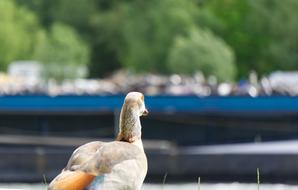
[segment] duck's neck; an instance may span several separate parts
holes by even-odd
[[[119,132],[117,138],[118,141],[124,141],[129,142],[131,143],[141,139],[141,125],[140,121],[139,114],[134,106],[130,106],[124,105],[121,111],[120,115],[120,119]]]

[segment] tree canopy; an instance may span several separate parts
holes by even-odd
[[[51,27],[49,33],[44,35],[36,44],[36,50],[34,54],[34,58],[39,61],[45,65],[45,72],[46,78],[55,78],[61,80],[67,78],[72,78],[80,76],[78,69],[83,68],[88,62],[89,55],[89,51],[88,47],[80,38],[74,29],[64,24],[54,23]]]
[[[229,46],[222,40],[217,38],[211,31],[205,30],[193,29],[188,36],[184,37],[177,37],[175,41],[169,56],[168,64],[171,71],[175,73],[189,74],[193,74],[199,71],[203,72],[206,76],[212,75],[217,77],[220,81],[230,81],[234,79],[236,73],[235,71],[236,69],[234,63],[234,56],[233,52]]]
[[[15,5],[13,1],[7,0],[1,0],[0,3],[0,65],[0,70],[5,70],[8,64],[14,60],[19,59],[31,59],[34,48],[35,42],[39,35],[41,31],[38,21],[35,14],[31,12],[24,8]]]
[[[239,78],[246,78],[250,71],[254,70],[260,74],[266,74],[274,70],[293,70],[298,69],[297,43],[298,39],[297,31],[298,25],[296,21],[298,4],[297,0],[286,0],[282,1],[274,0],[210,0],[206,1],[190,0],[153,0],[149,1],[139,0],[128,1],[104,0],[92,0],[88,1],[72,0],[1,0],[0,5],[0,70],[4,70],[11,61],[18,59],[38,59],[43,61],[51,59],[59,59],[61,64],[69,65],[71,62],[79,65],[83,64],[89,68],[89,77],[100,77],[105,76],[120,68],[124,68],[139,72],[169,73],[178,72],[190,73],[195,70],[200,69],[207,75],[211,74],[216,76],[221,80],[231,80]],[[68,48],[63,51],[58,51],[62,42]],[[201,53],[205,51],[209,53]]]

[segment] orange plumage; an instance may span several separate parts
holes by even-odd
[[[88,186],[93,180],[95,177],[95,176],[79,171],[71,171],[67,170],[69,171],[64,171],[58,175],[55,179],[55,185],[51,187],[50,185],[49,189],[52,190],[82,190]]]

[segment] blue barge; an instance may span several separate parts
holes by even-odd
[[[254,98],[245,96],[241,96],[219,97],[213,96],[202,98],[194,96],[146,96],[146,105],[150,113],[149,116],[142,119],[144,135],[143,133],[144,138],[153,139],[163,139],[182,145],[195,145],[218,144],[261,141],[284,140],[294,139],[298,138],[298,97],[277,96],[269,97],[258,97]],[[40,135],[47,136],[52,135],[57,136],[103,138],[113,138],[117,132],[119,114],[124,99],[124,95],[110,96],[44,96],[33,95],[29,96],[4,96],[0,97],[0,132],[11,134],[18,134]]]
[[[294,164],[298,158],[298,152],[292,149],[298,145],[298,97],[275,96],[271,97],[258,97],[254,98],[245,96],[219,97],[212,96],[203,98],[192,96],[146,96],[145,101],[150,114],[142,119],[143,133],[143,138],[149,162],[149,167],[147,180],[155,179],[159,182],[167,172],[169,179],[194,180],[199,176],[206,180],[227,181],[244,181],[255,182],[255,169],[260,167],[262,178],[269,182],[285,182],[290,181],[297,184],[298,165]],[[28,96],[0,96],[0,154],[1,160],[0,171],[0,182],[19,182],[23,181],[36,182],[42,181],[44,173],[51,180],[63,168],[72,151],[81,144],[95,139],[113,139],[117,131],[118,117],[125,96],[47,96],[32,95]],[[282,142],[277,144],[270,141],[277,141]],[[22,156],[22,162],[18,161]],[[273,147],[280,147],[278,150]],[[260,146],[256,147],[257,142]]]
[[[147,107],[153,112],[184,112],[205,114],[206,113],[227,113],[231,114],[236,113],[243,113],[247,114],[260,113],[298,113],[298,97],[279,96],[265,97],[256,97],[256,98],[245,96],[233,96],[223,97],[213,96],[207,97],[185,96],[147,96],[146,101]],[[53,96],[55,97],[47,96],[30,95],[26,96],[0,96],[0,110],[2,113],[9,112],[20,112],[24,113],[40,111],[46,113],[76,112],[80,113],[87,112],[113,112],[120,109],[122,105],[124,97],[120,95],[112,96]]]

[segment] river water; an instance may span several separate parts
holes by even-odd
[[[256,184],[247,184],[233,183],[225,184],[221,183],[215,184],[202,184],[198,188],[198,184],[192,183],[188,183],[190,184],[167,184],[163,185],[159,184],[145,184],[142,189],[143,190],[256,190],[258,189]],[[46,186],[43,184],[0,184],[0,190],[46,190]],[[261,184],[260,186],[260,190],[298,190],[298,186],[291,185],[277,184]]]

